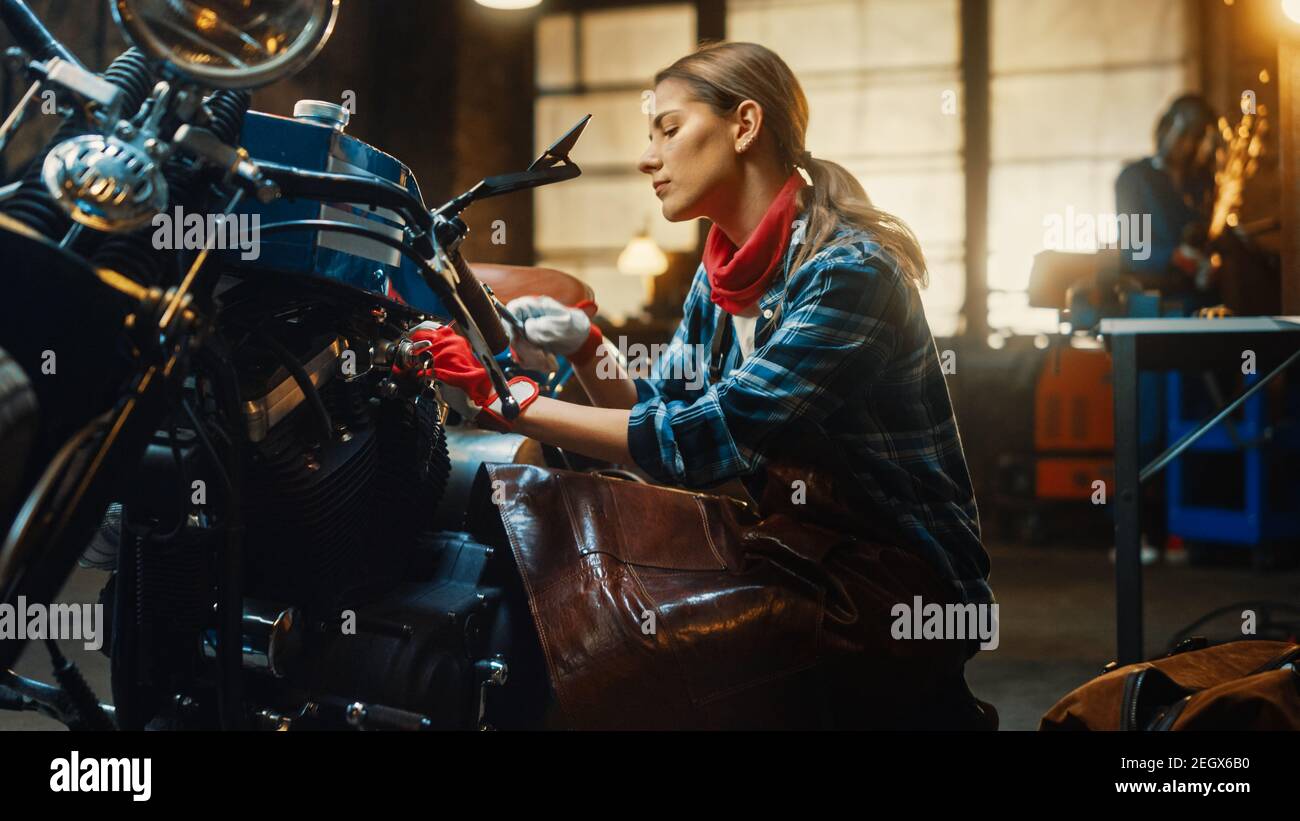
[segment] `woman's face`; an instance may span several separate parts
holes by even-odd
[[[662,201],[662,213],[668,221],[683,221],[715,213],[725,192],[734,188],[739,175],[739,164],[735,147],[740,123],[718,115],[711,107],[690,97],[688,87],[678,79],[667,79],[656,86],[649,113],[649,145],[638,162],[638,169],[649,176],[656,195]]]

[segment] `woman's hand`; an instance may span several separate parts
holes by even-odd
[[[466,339],[455,333],[451,327],[428,322],[417,326],[409,335],[415,343],[428,343],[419,350],[432,356],[432,367],[414,371],[419,378],[432,377],[465,393],[469,404],[468,413],[461,411],[478,426],[503,432],[514,431],[560,448],[617,464],[632,464],[627,446],[628,411],[586,407],[539,396],[539,388],[533,380],[521,376],[510,380],[508,384],[520,407],[520,414],[512,425],[501,413],[501,403],[486,370],[474,354]],[[398,376],[409,376],[411,371],[400,371],[393,367]]]
[[[528,342],[547,353],[566,357],[576,364],[581,364],[591,359],[600,345],[603,338],[599,329],[581,308],[565,306],[550,296],[524,296],[510,301],[506,307],[516,318],[522,326]]]
[[[429,343],[421,352],[432,355],[432,368],[419,371],[416,376],[426,378],[431,376],[446,384],[464,392],[470,401],[469,415],[476,425],[500,431],[509,431],[514,426],[501,414],[501,402],[487,371],[477,358],[465,338],[455,333],[451,327],[428,322],[419,324],[409,335],[415,343]],[[538,398],[540,391],[537,383],[527,377],[520,376],[508,381],[508,386],[522,411]]]
[[[512,346],[519,342],[516,353],[530,347],[551,356],[565,356],[573,366],[575,375],[593,404],[601,407],[630,409],[636,402],[637,392],[616,349],[607,344],[600,330],[582,308],[583,303],[569,307],[548,296],[527,296],[511,300],[506,306],[522,327],[525,340],[512,340]]]
[[[479,427],[505,432],[513,431],[560,448],[617,464],[632,464],[627,445],[628,411],[578,405],[540,396],[538,385],[531,379],[520,376],[509,381],[510,390],[520,405],[520,414],[512,424],[501,414],[501,403],[486,370],[474,354],[466,339],[455,333],[451,327],[428,322],[415,327],[409,335],[413,342],[421,343],[420,353],[432,355],[432,367],[418,370],[394,371],[399,376],[433,377],[465,394],[469,407],[460,412]]]

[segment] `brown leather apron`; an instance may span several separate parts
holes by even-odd
[[[969,645],[941,640],[898,640],[891,637],[894,604],[956,602],[956,588],[941,582],[928,564],[911,552],[808,523],[787,508],[761,516],[738,500],[592,474],[523,465],[485,465],[498,499],[497,510],[521,574],[563,725],[582,728],[937,727],[984,720],[960,677]],[[814,480],[807,485],[812,506],[830,503],[817,495],[831,484]]]

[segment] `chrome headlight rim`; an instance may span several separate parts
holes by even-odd
[[[114,20],[130,42],[150,57],[164,62],[179,75],[209,88],[224,89],[251,89],[269,84],[297,73],[314,59],[329,40],[335,26],[341,0],[312,0],[315,4],[309,22],[293,41],[294,47],[286,50],[283,56],[274,58],[262,65],[250,68],[210,67],[179,60],[176,53],[133,8],[139,0],[110,0]]]

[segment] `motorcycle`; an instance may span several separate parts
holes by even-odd
[[[482,461],[511,459],[525,446],[519,437],[479,437],[458,419],[447,388],[426,377],[430,356],[410,333],[428,320],[455,325],[487,369],[511,419],[519,412],[505,382],[526,371],[552,392],[563,390],[562,362],[529,372],[512,360],[504,299],[513,293],[550,293],[572,305],[584,295],[578,280],[541,269],[470,265],[462,255],[465,209],[479,200],[574,178],[582,172],[568,157],[590,114],[521,172],[489,177],[437,208],[426,207],[418,184],[402,162],[346,134],[349,110],[327,102],[301,101],[290,118],[249,110],[250,90],[300,71],[324,47],[335,25],[339,0],[207,0],[109,0],[113,17],[132,45],[100,75],[83,67],[21,0],[2,0],[0,15],[24,53],[18,63],[31,85],[0,128],[0,151],[46,90],[53,92],[63,124],[19,179],[0,190],[0,254],[6,266],[0,332],[0,605],[53,601],[78,563],[111,571],[101,597],[108,623],[113,704],[102,703],[50,638],[54,685],[13,673],[23,640],[0,640],[0,708],[38,711],[78,729],[420,729],[534,726],[547,710],[548,686],[520,581],[508,552],[463,529]]]

